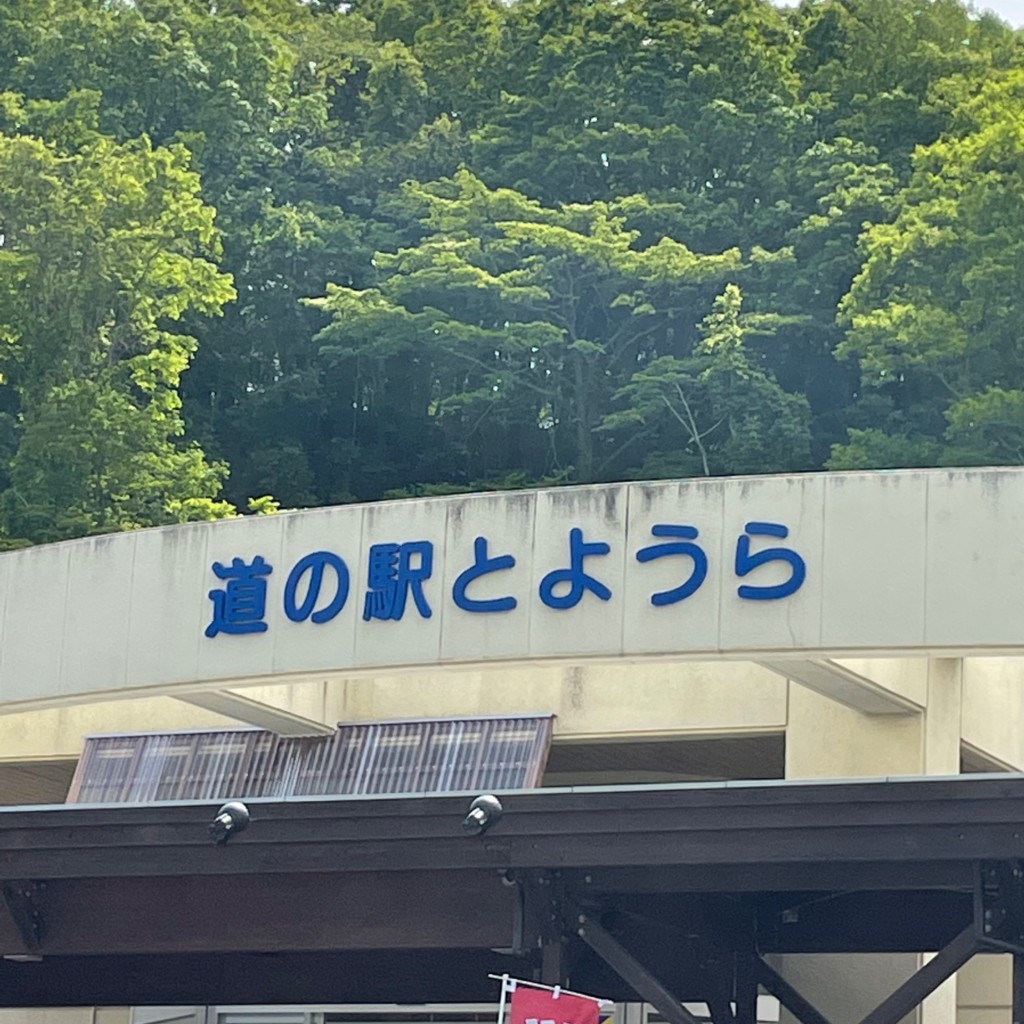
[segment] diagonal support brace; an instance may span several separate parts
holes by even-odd
[[[791,985],[758,956],[754,956],[749,967],[759,983],[772,995],[795,1017],[803,1024],[830,1024],[830,1021]]]
[[[651,1004],[671,1024],[701,1024],[662,983],[651,974],[609,933],[585,913],[576,912],[576,934],[631,986],[643,1000]]]
[[[735,1024],[735,1018],[727,993],[717,992],[708,997],[707,1002],[712,1024]]]
[[[974,923],[972,922],[932,959],[913,975],[873,1011],[864,1018],[861,1024],[896,1024],[966,963],[980,947]]]
[[[36,952],[40,947],[43,939],[44,923],[41,907],[41,899],[46,884],[25,880],[13,880],[3,883],[3,897],[11,917],[28,951]]]

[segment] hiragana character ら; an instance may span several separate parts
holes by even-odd
[[[453,601],[461,609],[471,612],[496,612],[512,610],[518,605],[515,596],[486,599],[475,599],[468,597],[466,592],[469,584],[484,575],[514,567],[516,562],[512,555],[505,555],[489,558],[487,553],[488,541],[483,537],[477,537],[474,542],[474,564],[462,572],[454,582],[452,592]]]
[[[655,524],[651,530],[652,536],[682,538],[676,541],[652,545],[639,550],[636,555],[636,560],[642,563],[672,555],[684,555],[692,559],[693,567],[689,577],[680,585],[669,590],[654,593],[650,599],[652,605],[663,606],[679,602],[695,593],[706,579],[708,568],[708,560],[706,554],[699,545],[692,543],[698,536],[698,530],[693,526],[670,524]]]
[[[345,561],[335,553],[328,551],[317,551],[304,556],[293,567],[287,579],[284,594],[284,608],[286,616],[292,621],[301,622],[310,619],[317,624],[328,622],[340,613],[346,603],[350,587],[350,575]],[[324,572],[326,566],[333,568],[336,578],[335,596],[323,607],[314,611],[322,587]],[[302,603],[296,603],[298,586],[308,571],[310,577]]]
[[[750,554],[750,536],[767,536],[785,539],[789,532],[786,526],[776,523],[753,521],[746,524],[745,533],[738,538],[735,561],[735,571],[737,576],[743,577],[758,567],[774,561],[786,562],[792,569],[790,578],[779,584],[758,586],[742,585],[738,587],[739,598],[753,600],[773,600],[791,595],[800,588],[806,577],[806,564],[801,556],[790,548],[772,547]]]
[[[392,543],[372,545],[369,552],[368,587],[364,602],[363,619],[400,620],[404,614],[407,598],[411,594],[417,609],[423,618],[431,618],[432,612],[423,593],[423,582],[432,575],[433,544],[427,540],[400,544]],[[418,565],[413,564],[413,556],[419,556]]]
[[[613,594],[608,587],[584,571],[584,561],[587,556],[606,555],[610,550],[610,544],[603,542],[584,543],[582,528],[575,527],[570,530],[570,568],[554,570],[544,576],[539,586],[539,592],[542,602],[549,607],[561,610],[575,607],[580,601],[585,591],[589,590],[603,601],[609,600]],[[558,596],[554,593],[555,587],[562,583],[569,583],[569,589],[564,595]]]
[[[258,554],[249,565],[236,556],[228,567],[215,561],[211,569],[219,579],[226,581],[224,589],[209,591],[208,595],[213,604],[213,617],[204,634],[211,638],[220,633],[239,635],[265,632],[268,627],[264,619],[266,604],[266,578],[274,569]]]

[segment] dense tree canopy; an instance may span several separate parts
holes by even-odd
[[[749,0],[8,0],[0,8],[0,546],[235,513],[273,498],[290,506],[530,484],[835,468],[1024,462],[1024,35],[953,0],[806,0],[791,9]]]

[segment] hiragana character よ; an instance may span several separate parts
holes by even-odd
[[[549,572],[540,583],[539,592],[542,602],[549,607],[561,610],[575,607],[582,598],[584,592],[588,590],[604,601],[610,600],[612,593],[608,587],[584,571],[584,561],[587,556],[606,555],[610,550],[610,544],[603,542],[584,542],[582,528],[575,527],[570,530],[570,567]],[[555,595],[554,588],[561,583],[569,583],[569,591],[561,596]]]

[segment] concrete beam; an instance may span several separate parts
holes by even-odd
[[[866,677],[850,670],[829,659],[780,659],[756,662],[764,667],[844,705],[867,714],[878,715],[908,715],[921,713],[924,709],[921,705]]]
[[[208,690],[177,696],[179,700],[221,715],[285,736],[300,736],[331,735],[335,730],[333,726],[299,715],[285,709],[264,703],[230,690]]]

